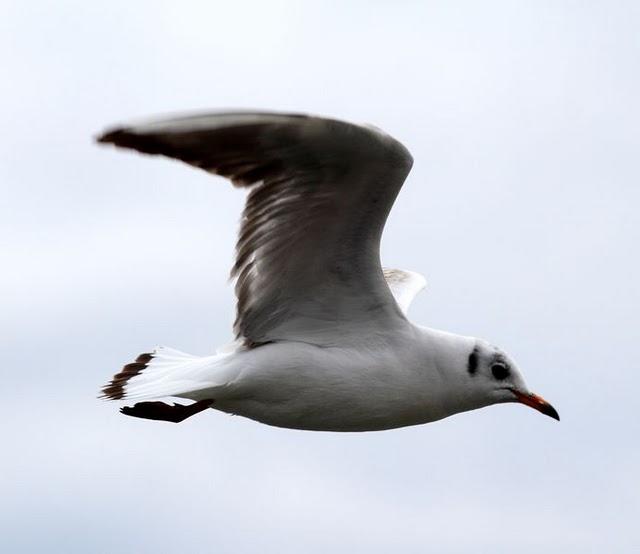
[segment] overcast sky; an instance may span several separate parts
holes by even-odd
[[[5,1],[0,4],[0,147],[2,398],[0,477],[0,551],[15,553],[47,552],[144,554],[161,552],[388,553],[634,552],[640,541],[639,294],[639,4],[632,1],[253,2]],[[518,405],[496,406],[424,426],[377,433],[339,434],[282,430],[211,411],[178,425],[125,418],[114,405],[96,400],[98,388],[131,357],[160,344],[203,355],[229,339],[235,299],[227,279],[243,194],[223,181],[180,164],[95,146],[91,137],[110,124],[159,113],[225,108],[253,108],[304,111],[378,125],[407,144],[416,162],[389,220],[381,249],[384,264],[425,273],[430,287],[415,302],[410,315],[420,324],[484,338],[504,347],[519,363],[531,388],[559,408],[561,423]]]

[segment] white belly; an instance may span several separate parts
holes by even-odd
[[[406,353],[409,349],[384,349],[384,354],[374,349],[321,348],[303,343],[278,343],[239,353],[230,357],[225,373],[234,376],[226,385],[198,393],[194,398],[212,397],[215,401],[213,407],[225,412],[244,416],[274,426],[309,430],[348,431],[380,430],[435,421],[451,414],[433,402],[438,396],[439,382],[433,382],[433,372]]]

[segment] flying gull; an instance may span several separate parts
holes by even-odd
[[[512,357],[486,341],[414,325],[406,315],[411,302],[426,285],[423,276],[413,272],[381,267],[379,245],[387,216],[414,160],[403,144],[376,128],[299,114],[237,112],[205,114],[157,120],[115,128],[102,134],[97,141],[154,155],[165,155],[229,179],[235,186],[248,189],[232,271],[237,299],[234,342],[203,358],[160,346],[123,367],[102,390],[104,399],[142,401],[120,409],[124,415],[177,422],[210,408],[243,416],[272,426],[323,431],[373,431],[427,423],[461,412],[501,403],[520,402],[558,420],[558,413],[549,403],[529,390]],[[164,402],[167,396],[190,400],[191,404]]]

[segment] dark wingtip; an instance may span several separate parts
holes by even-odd
[[[96,142],[100,144],[110,144],[120,148],[126,148],[134,150],[144,154],[155,155],[163,154],[172,157],[183,159],[173,151],[172,146],[160,137],[153,134],[136,133],[132,128],[115,128],[95,137]]]
[[[118,140],[124,133],[123,129],[112,129],[114,130],[109,130],[94,137],[94,139],[97,143],[104,144],[118,144]]]

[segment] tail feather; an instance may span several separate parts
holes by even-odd
[[[203,382],[195,378],[199,370],[212,363],[211,357],[197,357],[171,348],[159,347],[150,352],[139,355],[133,363],[126,364],[120,372],[103,388],[101,397],[109,400],[156,398],[166,396],[174,396],[202,388]]]

